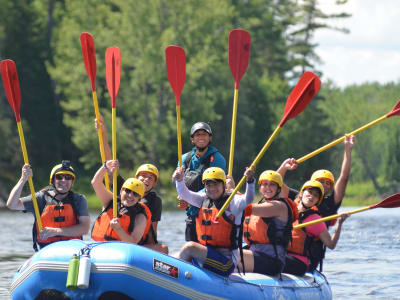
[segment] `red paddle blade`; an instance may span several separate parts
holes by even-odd
[[[82,53],[85,67],[86,70],[90,80],[91,80],[92,90],[93,91],[97,90],[96,89],[95,83],[97,67],[96,69],[96,62],[95,51],[94,42],[93,38],[91,34],[86,32],[83,32],[80,37]]]
[[[307,71],[301,77],[293,90],[289,96],[285,106],[284,115],[279,125],[281,128],[285,123],[286,121],[293,118],[302,112],[313,98],[318,92],[321,86],[321,82],[317,75],[311,72]]]
[[[3,85],[5,90],[6,97],[14,112],[15,118],[17,122],[20,122],[20,111],[21,97],[20,88],[17,70],[14,61],[10,60],[11,59],[7,59],[0,62],[0,67]]]
[[[249,33],[245,30],[239,29],[235,29],[230,32],[228,39],[228,60],[230,69],[233,77],[235,81],[235,89],[239,89],[239,83],[242,77],[246,71],[248,66],[250,51],[251,41],[251,37]]]
[[[380,202],[374,205],[371,205],[370,207],[371,209],[376,208],[380,208],[378,207],[385,208],[395,208],[400,207],[400,193],[396,193],[386,198]]]
[[[121,64],[121,55],[119,47],[109,47],[106,51],[106,57],[105,55],[106,63],[106,75],[107,87],[112,100],[112,107],[115,108],[116,106],[116,98],[120,86]]]
[[[396,105],[394,107],[391,112],[386,115],[386,117],[390,117],[395,115],[400,116],[400,101],[398,101]]]
[[[183,48],[178,46],[168,46],[165,50],[166,62],[167,74],[169,82],[176,97],[176,106],[180,105],[180,96],[185,83],[186,77],[186,57],[185,52]]]

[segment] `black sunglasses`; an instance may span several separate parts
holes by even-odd
[[[126,192],[129,196],[130,193],[132,193],[134,197],[139,197],[140,195],[134,191],[131,190],[127,188],[124,188],[125,194]]]
[[[68,180],[72,180],[73,178],[73,176],[69,174],[56,174],[55,177],[57,180],[61,180],[63,179]]]

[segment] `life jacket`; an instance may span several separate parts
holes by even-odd
[[[298,218],[298,212],[296,206],[291,199],[287,198],[286,199],[279,198],[271,200],[283,202],[287,206],[288,210],[288,220],[285,227],[279,231],[276,227],[275,222],[272,221],[276,218],[267,218],[253,215],[245,217],[244,224],[243,223],[244,231],[244,239],[248,245],[255,244],[266,244],[281,245],[286,249],[288,244],[291,239],[292,225],[293,221]],[[266,202],[267,200],[263,198],[257,203],[260,204]]]
[[[48,227],[61,228],[74,226],[79,223],[78,218],[79,218],[74,198],[74,194],[72,191],[68,192],[67,197],[62,200],[57,200],[53,194],[54,190],[50,189],[42,190],[45,203],[44,208],[39,208],[39,212],[41,217],[42,228]],[[82,239],[82,236],[54,236],[44,240],[40,238],[39,229],[35,219],[32,232],[33,240],[33,248],[37,251],[37,245],[43,246],[57,241],[75,239]]]
[[[204,200],[196,219],[196,230],[199,243],[206,246],[228,248],[233,250],[238,248],[238,240],[237,233],[241,226],[235,224],[233,215],[227,216],[225,212],[222,214],[222,218],[219,218],[218,223],[213,222],[224,203],[228,199],[229,195],[225,195],[215,202],[208,198]]]
[[[292,234],[292,241],[288,247],[287,252],[295,254],[305,256],[309,259],[309,272],[317,268],[318,264],[320,264],[320,269],[322,272],[322,263],[326,249],[323,243],[319,239],[318,237],[311,237],[307,234],[306,227],[298,229],[293,229]],[[311,215],[315,214],[319,215],[318,209],[315,206],[299,214],[299,219],[292,224],[294,225],[301,224],[305,219]]]
[[[143,203],[139,202],[133,206],[129,207],[124,206],[120,203],[120,199],[118,199],[118,216],[119,222],[122,228],[129,234],[133,232],[135,221],[136,216],[139,214],[144,214],[146,217],[146,226],[142,237],[138,244],[144,244],[151,226],[151,213],[148,207]],[[120,240],[120,238],[116,232],[109,225],[110,221],[114,218],[113,213],[113,203],[114,202],[110,201],[106,208],[98,216],[92,229],[91,236],[93,240],[97,241],[101,241]]]
[[[193,170],[190,169],[190,164],[192,160],[195,151],[193,150],[186,153],[186,157],[184,162],[183,164],[185,168],[184,181],[189,190],[196,192],[201,190],[204,188],[204,184],[202,182],[202,176],[203,170],[204,170],[210,167],[210,165],[214,160],[214,155],[212,154],[204,158],[201,163],[198,167],[197,169]]]

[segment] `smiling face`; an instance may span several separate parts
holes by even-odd
[[[205,183],[205,187],[206,195],[212,200],[218,200],[224,193],[225,189],[224,184],[222,181],[218,180],[214,181],[215,180],[206,180]]]
[[[331,180],[324,178],[320,178],[316,180],[319,181],[323,186],[325,193],[326,194],[328,194],[330,191],[333,185]]]
[[[192,143],[198,148],[205,148],[208,146],[212,139],[212,135],[211,137],[205,130],[200,129],[195,132],[191,138]]]
[[[259,188],[260,192],[266,200],[267,199],[271,199],[277,194],[279,186],[278,185],[278,184],[272,181],[267,180],[263,180],[265,181],[262,181]]]
[[[124,188],[122,189],[121,190],[121,195],[120,193],[121,198],[121,202],[123,205],[128,207],[133,206],[141,199],[140,195],[130,189]]]
[[[66,174],[56,174],[54,177],[54,186],[57,192],[61,194],[65,194],[65,193],[69,192],[73,184],[73,179],[72,175]]]
[[[154,174],[147,172],[142,172],[137,175],[137,179],[138,179],[144,183],[145,187],[145,193],[147,194],[156,184],[156,177]]]

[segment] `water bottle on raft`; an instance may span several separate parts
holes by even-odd
[[[69,263],[67,277],[66,285],[67,289],[73,290],[77,288],[77,284],[79,267],[80,262],[79,257],[75,254],[74,254],[71,259]]]
[[[91,267],[91,262],[89,254],[85,254],[81,256],[79,266],[79,271],[77,281],[77,287],[81,289],[86,289],[89,287],[89,283]]]

